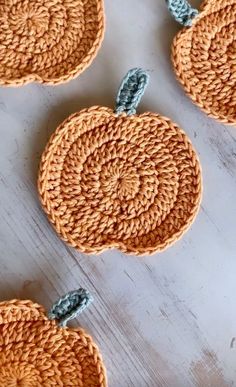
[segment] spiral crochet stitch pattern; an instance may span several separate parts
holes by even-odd
[[[25,387],[58,386],[91,387],[107,387],[106,373],[101,356],[97,347],[90,336],[81,328],[77,329],[61,328],[57,326],[57,321],[48,319],[43,308],[43,307],[28,300],[13,300],[0,303],[0,387],[12,387],[20,386]]]
[[[103,0],[2,0],[0,6],[0,84],[16,86],[35,81],[52,85],[68,81],[77,76],[88,67],[96,55],[102,41],[104,33],[104,17]]]
[[[149,112],[139,115],[135,114],[135,109],[147,84],[148,77],[141,69],[135,69],[130,71],[122,85],[118,95],[116,111],[103,107],[91,107],[69,117],[53,134],[42,156],[38,181],[38,187],[42,205],[49,219],[63,240],[83,252],[90,253],[98,253],[106,249],[115,247],[127,253],[142,255],[161,251],[179,239],[192,223],[197,213],[201,198],[202,187],[200,165],[196,154],[189,140],[182,130],[168,119]]]
[[[172,59],[177,77],[187,93],[196,104],[210,116],[224,123],[236,125],[236,0],[209,0],[202,3],[201,11],[190,23],[190,19],[185,19],[185,25],[192,25],[188,28],[185,28],[177,34],[174,40],[172,48]],[[175,5],[181,1],[179,0],[168,0],[168,5],[170,10],[175,18],[180,22],[182,15],[181,10]],[[187,3],[186,0],[180,0],[184,3]],[[184,10],[188,10],[187,5]],[[175,14],[179,12],[179,17]],[[188,17],[186,12],[185,17]]]

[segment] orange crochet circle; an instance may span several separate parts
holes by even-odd
[[[92,338],[81,329],[58,328],[55,321],[48,320],[42,307],[30,301],[13,300],[8,302],[0,302],[0,386],[5,387],[13,387],[17,386],[28,387],[51,386],[100,387],[105,387],[107,386],[105,369],[98,349]]]
[[[172,50],[172,57],[175,71],[179,80],[193,101],[210,116],[228,124],[236,124],[236,60],[235,56],[236,50],[236,0],[208,0],[204,4],[200,13],[193,21],[192,27],[183,29],[174,40]]]
[[[50,84],[55,84],[67,81],[79,75],[92,61],[96,55],[102,41],[104,32],[104,21],[103,0],[2,0],[0,10],[0,85],[19,85],[35,81]]]
[[[153,113],[129,116],[123,114],[119,116],[107,108],[94,107],[73,115],[60,126],[50,140],[42,157],[38,183],[41,202],[50,220],[63,240],[82,251],[88,253],[98,253],[108,248],[116,247],[127,253],[140,254],[148,254],[162,250],[180,238],[189,227],[194,219],[199,207],[201,196],[201,173],[198,159],[185,133],[169,120]]]

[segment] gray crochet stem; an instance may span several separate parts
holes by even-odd
[[[93,300],[92,296],[90,295],[88,291],[82,288],[77,289],[79,290],[72,291],[68,293],[57,301],[52,307],[48,315],[49,319],[53,319],[57,320],[59,325],[65,327],[70,320],[76,318]]]
[[[149,78],[148,74],[143,70],[138,68],[134,68],[129,71],[123,80],[120,86],[116,101],[116,107],[115,112],[119,114],[122,113],[126,113],[127,115],[131,115],[136,113],[136,109],[148,84]]]
[[[185,26],[191,26],[192,24],[193,19],[198,15],[198,10],[191,7],[187,0],[166,0],[168,7],[168,8],[170,12],[176,20],[177,21],[181,24]]]

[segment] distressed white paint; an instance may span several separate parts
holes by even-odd
[[[227,386],[236,385],[236,343],[233,339],[236,335],[236,240],[235,236],[236,220],[236,128],[221,125],[206,117],[184,94],[174,77],[169,59],[170,43],[178,28],[167,12],[164,0],[128,0],[111,1],[106,0],[107,24],[106,38],[98,57],[90,68],[79,78],[67,84],[53,88],[35,84],[15,89],[0,88],[0,182],[0,299],[19,297],[33,298],[48,307],[59,295],[80,285],[85,287],[93,293],[96,302],[79,318],[79,323],[95,337],[102,351],[107,366],[110,387],[156,387]],[[139,110],[152,110],[170,117],[184,128],[192,140],[201,158],[205,186],[202,208],[194,225],[185,237],[173,247],[160,255],[144,258],[127,257],[117,251],[107,252],[98,257],[83,255],[68,247],[57,237],[40,208],[36,188],[37,168],[40,155],[50,135],[61,121],[71,113],[94,104],[113,106],[116,91],[123,75],[133,66],[141,66],[150,70],[151,82]]]

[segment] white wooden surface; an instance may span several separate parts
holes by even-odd
[[[104,357],[111,387],[155,387],[164,386],[173,387],[210,386],[215,387],[236,386],[236,237],[236,128],[219,124],[208,118],[190,102],[175,80],[170,63],[170,43],[179,27],[168,14],[164,0],[106,0],[107,25],[106,38],[98,57],[91,66],[82,76],[68,84],[53,88],[35,84],[16,89],[0,88],[0,182],[0,299],[6,299],[16,297],[31,298],[49,307],[58,296],[79,286],[85,287],[94,295],[95,303],[79,318],[79,324],[91,333],[99,345]],[[107,252],[99,256],[85,256],[66,246],[53,231],[39,205],[36,187],[37,169],[40,156],[50,135],[61,121],[74,111],[96,104],[114,107],[114,100],[120,80],[130,67],[140,66],[151,71],[151,82],[140,107],[140,112],[147,110],[155,111],[170,117],[184,128],[192,140],[200,156],[204,175],[204,197],[200,213],[194,225],[181,241],[165,252],[155,256],[143,258],[128,257],[116,251]]]

